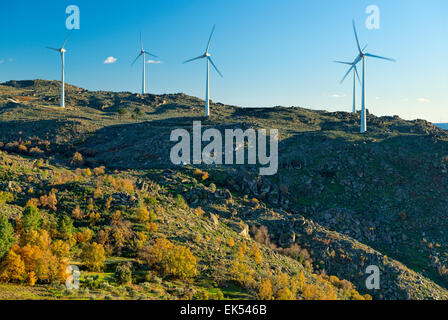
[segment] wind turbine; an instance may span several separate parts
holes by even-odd
[[[60,52],[62,61],[62,73],[61,86],[61,90],[60,107],[65,108],[65,55],[66,51],[65,46],[71,34],[71,31],[68,36],[66,38],[61,48],[57,49],[58,48],[46,47],[47,48],[54,51]]]
[[[360,132],[364,134],[367,130],[366,115],[366,86],[365,82],[366,66],[366,57],[375,58],[395,62],[395,59],[388,58],[372,54],[365,52],[365,47],[361,50],[358,37],[354,20],[353,19],[352,23],[356,41],[357,47],[359,53],[358,55],[344,77],[345,78],[349,74],[351,70],[355,68],[358,63],[362,60],[362,91],[361,114],[361,128]]]
[[[141,49],[140,53],[131,65],[134,65],[137,60],[142,56],[143,58],[143,64],[142,83],[142,95],[146,94],[146,54],[153,57],[157,58],[159,57],[155,55],[150,53],[144,49],[142,40],[142,36],[140,32],[140,45]]]
[[[354,65],[353,72],[353,113],[356,113],[356,77],[361,85],[361,83],[360,79],[356,65]],[[333,61],[336,63],[344,64],[348,65],[353,66],[353,63],[351,62]],[[344,79],[345,81],[346,75],[341,81],[340,83],[343,83]]]
[[[202,55],[192,59],[185,61],[184,64],[192,61],[201,59],[206,58],[206,93],[205,112],[205,116],[208,117],[210,116],[209,93],[210,95],[209,88],[209,64],[211,63],[214,68],[221,77],[223,77],[223,76],[214,63],[209,52],[210,44],[216,25],[214,25],[211,32],[206,49],[205,53]]]

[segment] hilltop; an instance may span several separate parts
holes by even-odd
[[[271,278],[279,292],[282,273],[288,275],[288,290],[297,292],[296,298],[320,298],[309,291],[320,291],[322,299],[333,294],[342,300],[359,296],[351,292],[353,288],[376,299],[448,299],[447,205],[448,201],[448,133],[424,120],[407,121],[397,117],[377,117],[368,113],[368,134],[359,135],[359,114],[313,110],[299,107],[243,108],[217,103],[211,103],[212,117],[203,119],[203,101],[183,94],[141,95],[124,92],[92,92],[70,85],[66,87],[66,109],[58,109],[59,81],[31,80],[0,83],[0,145],[2,164],[0,186],[14,197],[0,205],[0,212],[7,214],[11,222],[19,219],[29,199],[49,194],[52,189],[58,189],[56,211],[43,206],[41,210],[49,220],[69,216],[78,205],[85,212],[101,213],[98,219],[87,216],[74,221],[74,234],[90,227],[96,236],[110,225],[114,210],[120,210],[130,235],[121,251],[111,245],[106,271],[111,269],[118,259],[132,261],[137,279],[147,266],[134,249],[138,232],[145,233],[144,248],[164,236],[174,243],[187,246],[199,260],[199,274],[194,280],[193,291],[197,293],[205,287],[211,296],[219,289],[228,297],[257,298],[258,286],[247,279],[233,279],[228,271],[242,266],[237,263],[249,264],[249,270],[239,270],[258,284]],[[279,129],[279,173],[274,176],[259,176],[256,166],[173,166],[169,159],[171,130],[179,128],[191,129],[193,121],[201,120],[203,128]],[[147,295],[143,285],[135,288],[143,297],[160,298],[155,292],[171,292],[184,285],[166,277],[161,281],[158,275],[143,281],[152,293]],[[147,232],[135,216],[142,204],[156,213],[157,232]],[[365,268],[376,264],[381,270],[381,290],[365,289]],[[123,190],[108,181],[109,177],[131,180],[132,190]],[[259,267],[246,247],[261,251],[263,264]],[[75,244],[70,256],[76,260],[82,244]],[[85,173],[104,166],[106,173],[92,174]],[[294,283],[301,274],[305,279],[300,286]],[[82,161],[73,161],[75,153],[82,156]],[[97,188],[101,188],[101,198],[94,195]],[[227,243],[231,237],[235,243],[232,247]]]

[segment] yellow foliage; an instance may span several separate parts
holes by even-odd
[[[196,264],[197,266],[197,259],[191,252],[189,248],[180,245],[176,245],[164,238],[159,238],[151,248],[146,253],[143,258],[151,265],[158,269],[163,276],[171,276],[183,279],[188,279],[194,277],[197,273]]]
[[[19,282],[24,279],[25,271],[25,265],[23,260],[19,254],[17,254],[11,249],[6,258],[3,262],[0,267],[0,281],[5,282]]]
[[[289,284],[289,279],[287,274],[282,272],[281,271],[277,277],[277,287],[281,289],[282,288],[287,288]]]
[[[287,288],[283,288],[283,289],[278,290],[276,294],[276,299],[279,300],[295,300],[296,298],[292,292]]]
[[[199,217],[202,217],[205,212],[201,207],[197,207],[195,210],[195,214]]]
[[[255,282],[253,276],[254,272],[248,264],[243,262],[237,261],[236,260],[230,268],[230,274],[232,275],[232,279],[236,281],[242,285],[246,287],[250,287],[254,285]]]
[[[78,204],[72,212],[72,218],[76,220],[81,220],[83,218],[83,214]]]
[[[103,193],[100,187],[98,186],[95,190],[93,196],[94,199],[99,199],[103,197]]]
[[[157,232],[158,228],[157,224],[153,222],[147,222],[144,226],[145,230],[150,233],[152,233]]]
[[[257,264],[261,264],[263,260],[263,258],[260,249],[254,244],[251,249],[251,256],[252,256],[255,263]]]
[[[71,162],[69,163],[73,166],[79,166],[83,165],[84,161],[82,155],[78,152],[76,152],[73,156]]]
[[[141,223],[148,221],[149,219],[149,212],[146,207],[147,206],[142,206],[138,208],[136,214],[138,221],[143,222]]]
[[[261,283],[258,290],[258,298],[261,300],[272,300],[274,295],[272,283],[270,279],[263,279]]]
[[[89,270],[98,272],[102,270],[106,257],[104,248],[101,244],[95,243],[91,243],[93,244],[88,244],[84,246],[82,251],[80,257],[83,263]]]
[[[32,230],[22,235],[18,243],[12,247],[9,253],[9,258],[6,259],[2,265],[1,278],[5,281],[21,281],[25,279],[28,284],[33,285],[38,281],[50,283],[56,280],[63,282],[66,278],[65,270],[68,264],[68,253],[69,249],[60,240],[55,242],[52,247],[51,239],[47,231],[43,230]]]

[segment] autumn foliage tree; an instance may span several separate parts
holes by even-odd
[[[81,260],[88,270],[93,271],[99,272],[103,269],[106,256],[104,247],[100,244],[94,242],[94,243],[84,245],[82,252],[80,256]]]
[[[140,258],[150,265],[158,270],[162,275],[182,279],[189,279],[193,277],[197,274],[197,260],[189,248],[180,245],[176,245],[164,238],[158,238],[153,246],[140,252]]]
[[[68,256],[69,250],[68,245],[57,242],[53,243],[50,236],[46,230],[31,230],[26,231],[22,234],[18,243],[12,246],[5,260],[0,267],[0,280],[6,282],[25,281],[32,286],[37,281],[44,283],[50,283],[54,281],[64,282],[67,276],[65,272],[68,265]]]

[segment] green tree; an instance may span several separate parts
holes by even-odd
[[[15,243],[16,239],[14,236],[14,231],[12,226],[9,222],[5,215],[1,215],[3,216],[0,216],[0,259],[1,261],[4,257],[9,251],[13,244]]]
[[[22,216],[22,224],[25,231],[36,230],[40,228],[42,222],[42,218],[38,210],[35,206],[32,205],[28,205],[24,210]]]
[[[61,217],[58,222],[58,231],[60,234],[62,238],[67,239],[69,238],[73,231],[73,222],[71,218],[65,215]]]

